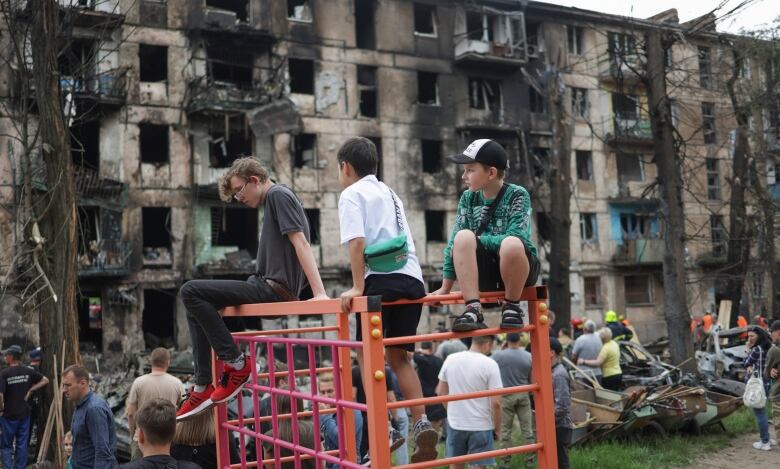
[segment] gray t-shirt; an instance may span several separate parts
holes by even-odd
[[[307,285],[307,281],[293,246],[286,235],[293,232],[303,232],[306,239],[310,241],[310,229],[302,204],[292,190],[283,185],[275,184],[267,191],[264,207],[264,218],[257,256],[257,275],[271,279],[286,286],[290,292],[297,296]]]
[[[576,354],[578,359],[580,358],[588,360],[596,359],[600,352],[603,344],[599,336],[594,333],[586,333],[577,338],[575,342],[571,353],[574,355]],[[595,376],[601,376],[602,372],[600,367],[593,367],[585,365],[579,365],[577,366],[586,371],[591,370]]]
[[[499,367],[504,387],[511,387],[525,385],[531,383],[531,354],[524,350],[519,349],[507,349],[495,352],[490,357],[496,361]]]

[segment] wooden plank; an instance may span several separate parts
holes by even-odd
[[[721,300],[719,307],[718,316],[718,320],[717,324],[720,325],[722,330],[729,329],[730,327],[732,302],[729,300]]]

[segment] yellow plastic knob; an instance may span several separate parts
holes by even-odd
[[[377,326],[380,324],[381,320],[381,318],[377,315],[373,315],[370,319],[370,321],[373,326]]]
[[[545,303],[540,303],[538,307],[538,310],[543,313],[547,311],[548,309],[548,305]]]
[[[382,336],[382,332],[380,329],[376,328],[374,328],[373,330],[372,328],[371,334],[374,339],[380,339]]]
[[[383,371],[376,371],[374,374],[374,378],[376,381],[380,381],[384,379],[385,375]]]
[[[548,316],[546,315],[540,315],[539,318],[539,323],[544,325],[548,324],[549,320]]]

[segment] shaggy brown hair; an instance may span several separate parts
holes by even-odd
[[[235,160],[225,174],[220,177],[218,186],[220,197],[224,202],[229,202],[233,199],[233,195],[230,183],[231,178],[236,176],[248,181],[251,176],[256,176],[262,184],[268,180],[268,172],[263,166],[260,161],[253,157],[243,157]]]

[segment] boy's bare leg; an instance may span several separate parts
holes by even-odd
[[[477,256],[476,258],[477,240],[475,234],[469,230],[461,230],[455,236],[453,241],[452,256],[455,270],[459,286],[465,301],[479,299],[478,275]],[[527,260],[526,262],[526,278],[528,273]]]
[[[405,399],[416,399],[424,397],[423,396],[419,377],[409,361],[406,350],[398,348],[387,348],[386,352],[389,364],[391,368],[396,374],[399,387]],[[421,418],[424,413],[424,406],[419,405],[410,407],[412,415],[412,423],[416,423]]]
[[[510,301],[519,301],[529,274],[530,268],[529,260],[525,252],[525,247],[522,241],[518,238],[511,236],[504,239],[501,244],[499,252],[501,276],[505,285],[505,298]]]

